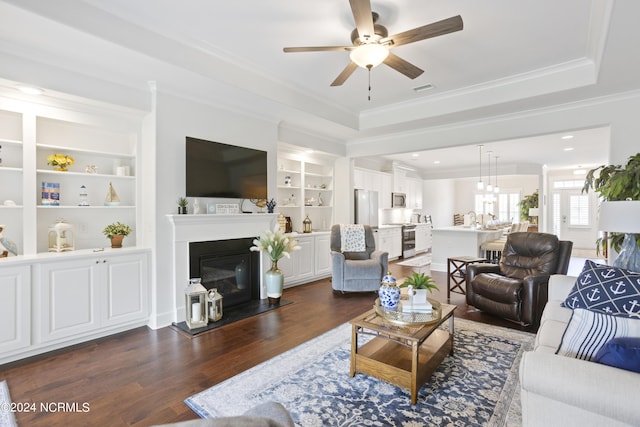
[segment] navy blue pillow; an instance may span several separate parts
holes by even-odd
[[[583,269],[566,299],[561,306],[573,309],[582,308],[607,314],[639,319],[640,315],[640,272],[634,272],[611,266],[599,264],[586,259]]]
[[[597,353],[593,361],[618,368],[640,373],[640,337],[623,337],[621,338],[615,338],[607,342]]]

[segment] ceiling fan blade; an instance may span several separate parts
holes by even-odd
[[[346,51],[355,49],[355,46],[317,46],[315,47],[287,47],[283,48],[283,51],[289,53],[294,52],[302,52],[325,51]]]
[[[423,70],[405,60],[390,52],[384,62],[385,64],[408,77],[413,80],[424,72]]]
[[[360,40],[364,40],[365,36],[374,36],[374,25],[372,13],[370,0],[350,0],[350,3],[356,26]]]
[[[463,23],[461,15],[456,16],[439,21],[419,27],[381,39],[380,42],[384,43],[388,41],[392,41],[394,46],[398,46],[454,32],[459,31],[463,29]]]
[[[345,68],[331,84],[330,86],[339,86],[343,84],[358,67],[357,63],[351,62],[345,67]]]

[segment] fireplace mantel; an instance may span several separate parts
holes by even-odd
[[[194,242],[222,240],[253,237],[259,237],[266,229],[273,229],[277,221],[278,214],[201,214],[196,215],[166,215],[172,226],[174,281],[173,285],[175,298],[175,321],[184,321],[184,290],[189,280],[189,243]],[[261,274],[261,298],[267,298]],[[267,270],[263,255],[261,259],[261,272]]]

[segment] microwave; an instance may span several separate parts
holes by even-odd
[[[392,208],[406,208],[406,193],[402,193],[394,192],[392,194],[391,205],[392,203]]]

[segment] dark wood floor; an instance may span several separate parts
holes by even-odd
[[[295,303],[214,330],[192,339],[171,327],[152,330],[145,327],[34,358],[0,366],[0,380],[7,380],[13,403],[36,403],[36,411],[16,413],[19,426],[146,426],[198,418],[183,402],[186,397],[201,391],[292,348],[351,319],[371,307],[376,296],[374,293],[336,294],[327,279],[285,290],[285,297]],[[458,305],[455,316],[495,325],[527,330],[512,323],[478,311],[464,303],[464,295],[453,294],[451,302]],[[58,403],[77,404],[79,411],[46,413],[39,410],[41,404]],[[444,273],[432,272],[440,289],[431,296],[446,303],[446,278]],[[411,273],[410,269],[393,263],[389,268],[398,278]]]

